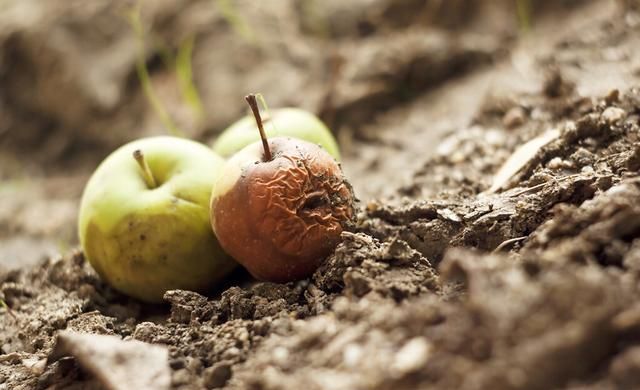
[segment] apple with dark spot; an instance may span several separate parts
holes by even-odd
[[[165,291],[172,289],[185,289],[203,292],[217,284],[234,268],[235,263],[222,250],[213,233],[209,220],[209,201],[213,187],[224,161],[206,146],[183,138],[162,136],[142,139],[122,146],[104,160],[87,183],[81,202],[78,227],[81,246],[87,259],[102,278],[118,291],[147,302],[161,302]]]
[[[275,282],[286,282],[305,278],[311,275],[339,243],[341,234],[353,221],[355,214],[353,192],[338,163],[329,153],[319,146],[302,140],[286,137],[266,138],[254,94],[246,97],[254,113],[262,140],[248,145],[227,160],[213,190],[211,200],[211,221],[213,229],[224,250],[240,263],[257,279]]]

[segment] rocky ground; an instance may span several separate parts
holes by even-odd
[[[0,389],[202,389],[419,389],[636,389],[640,380],[640,144],[640,7],[635,1],[530,1],[531,9],[520,20],[514,2],[381,0],[305,2],[279,0],[261,6],[248,1],[141,1],[139,14],[144,33],[136,37],[127,21],[132,5],[127,2],[10,1],[0,5],[0,293],[8,308],[0,309]],[[165,305],[148,306],[121,295],[104,285],[76,248],[75,223],[79,196],[91,170],[117,145],[139,136],[162,133],[166,125],[147,101],[135,70],[140,59],[147,63],[150,79],[171,120],[188,136],[206,142],[243,113],[242,95],[261,90],[272,106],[297,105],[318,113],[335,131],[345,156],[343,164],[360,200],[358,223],[311,279],[283,285],[257,282],[239,270],[227,284],[205,296],[186,291],[168,291]],[[194,39],[192,70],[200,100],[186,99],[176,54]]]

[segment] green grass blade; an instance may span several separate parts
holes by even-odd
[[[192,64],[192,57],[195,39],[192,35],[182,43],[179,49],[176,59],[176,72],[180,89],[184,100],[193,110],[200,120],[204,115],[204,110],[202,101],[193,79]]]
[[[249,43],[253,45],[257,44],[258,42],[256,35],[248,23],[237,10],[232,0],[216,0],[216,5],[224,18],[236,33]]]
[[[127,12],[127,19],[133,30],[136,36],[138,46],[136,64],[136,71],[144,92],[153,109],[158,116],[160,120],[170,133],[175,136],[184,136],[183,132],[179,129],[171,118],[160,99],[157,95],[153,87],[146,63],[145,46],[145,34],[140,15],[140,7],[139,4]]]
[[[258,100],[260,103],[263,109],[266,113],[273,128],[275,133],[277,133],[277,129],[274,118],[272,117],[265,99],[261,93],[256,93],[255,95]]]

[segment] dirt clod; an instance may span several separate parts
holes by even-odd
[[[104,336],[66,331],[58,333],[56,345],[50,357],[54,359],[61,356],[70,355],[74,357],[82,367],[96,376],[103,386],[109,390],[122,390],[132,388],[147,390],[155,389],[160,390],[169,389],[170,381],[169,367],[167,362],[168,354],[166,348],[137,341],[123,341],[115,336]]]

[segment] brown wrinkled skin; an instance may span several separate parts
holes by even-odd
[[[344,225],[354,218],[353,194],[350,186],[346,181],[338,164],[328,153],[316,145],[303,141],[286,138],[274,138],[268,141],[274,158],[270,161],[249,164],[242,168],[242,175],[231,190],[217,199],[212,199],[212,225],[223,248],[257,279],[275,282],[284,282],[301,279],[310,276],[337,245]]]

